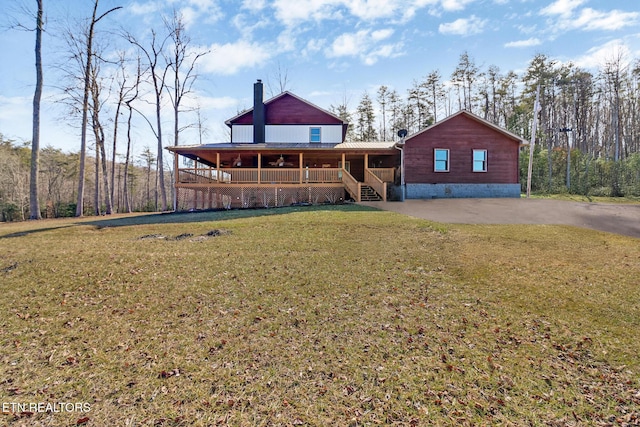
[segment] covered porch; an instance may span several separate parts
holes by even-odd
[[[378,200],[387,200],[387,184],[394,182],[398,161],[397,150],[393,149],[391,143],[378,143],[356,144],[343,143],[326,147],[308,146],[309,144],[297,144],[293,147],[282,144],[272,144],[268,148],[265,143],[258,147],[254,144],[215,144],[193,147],[168,147],[170,151],[179,154],[174,157],[175,183],[178,210],[267,207],[301,204],[338,203],[348,198],[358,201],[373,197]]]

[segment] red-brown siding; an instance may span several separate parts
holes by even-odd
[[[519,183],[518,155],[519,151],[519,142],[495,129],[464,114],[460,114],[406,140],[404,151],[405,155],[405,180],[407,184],[416,183],[432,184],[439,183],[479,183],[515,184]],[[434,172],[434,152],[436,148],[449,149],[449,172]],[[487,172],[472,172],[472,155],[474,149],[487,149]]]
[[[291,95],[285,93],[280,97],[266,103],[266,125],[287,124],[298,124],[321,125],[326,124],[330,125],[343,123],[341,120]],[[231,124],[246,125],[252,125],[252,109],[233,120]]]

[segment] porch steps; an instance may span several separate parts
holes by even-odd
[[[363,184],[361,187],[361,201],[381,201],[382,199],[378,193],[371,187]]]

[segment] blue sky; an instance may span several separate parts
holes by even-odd
[[[143,39],[151,27],[162,33],[162,16],[168,16],[174,8],[183,14],[193,48],[211,52],[199,61],[199,75],[190,104],[200,106],[207,130],[206,142],[224,142],[228,139],[223,122],[252,104],[252,85],[258,78],[264,81],[268,92],[278,88],[278,70],[287,74],[288,90],[324,108],[347,101],[351,110],[355,109],[364,91],[374,97],[379,85],[386,85],[404,95],[413,82],[438,69],[446,81],[465,50],[483,71],[493,64],[503,73],[511,71],[521,74],[535,55],[541,53],[560,62],[572,62],[593,72],[619,53],[632,60],[640,58],[640,5],[634,0],[244,0],[100,0],[99,11],[105,11],[115,6],[124,6],[99,23],[100,37],[109,41],[106,51],[127,46],[106,31],[123,27]],[[45,90],[42,113],[41,146],[51,145],[70,152],[79,150],[79,119],[67,117],[55,87],[61,78],[53,65],[66,55],[64,46],[55,36],[62,24],[80,21],[91,14],[90,1],[47,0],[45,4],[48,30],[44,40]],[[31,139],[31,107],[35,78],[33,54],[34,33],[6,30],[6,18],[0,31],[0,48],[4,58],[0,80],[0,131],[5,137],[20,141]],[[135,125],[135,149],[157,145],[145,122],[138,118]],[[198,135],[192,131],[185,131],[180,144],[198,144]],[[167,136],[171,131],[172,123],[168,114],[164,125]],[[29,19],[15,10],[11,13],[24,22]],[[185,114],[183,125],[194,120]],[[19,0],[30,7],[34,1]],[[15,0],[0,0],[7,5]]]

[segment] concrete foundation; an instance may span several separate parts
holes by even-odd
[[[422,199],[447,198],[520,198],[521,190],[520,184],[406,184],[406,188],[405,195],[406,199]]]

